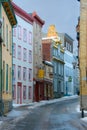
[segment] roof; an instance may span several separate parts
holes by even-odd
[[[67,38],[72,41],[74,41],[74,39],[66,33],[59,33],[59,37],[61,35]]]
[[[38,22],[41,26],[45,24],[45,21],[40,18],[35,11],[32,13],[32,18],[33,16],[34,20]]]
[[[13,7],[16,14],[17,15],[23,19],[31,24],[33,24],[33,20],[34,21],[31,15],[29,14],[18,6],[14,3],[12,2]]]
[[[0,0],[4,9],[5,10],[9,20],[12,26],[16,25],[17,23],[17,22],[14,11],[12,7],[11,1],[9,0]]]

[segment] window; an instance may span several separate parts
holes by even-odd
[[[13,85],[13,99],[16,99],[16,85]]]
[[[32,32],[29,32],[29,44],[32,44]]]
[[[21,39],[21,27],[22,26],[18,25],[18,39]]]
[[[28,76],[28,80],[31,81],[32,81],[32,69],[29,68]]]
[[[23,41],[26,42],[27,42],[27,31],[24,27],[23,32]]]
[[[66,42],[66,47],[68,51],[72,52],[72,46],[73,48],[72,43]]]
[[[23,60],[26,61],[27,59],[27,52],[26,48],[23,48]]]
[[[13,57],[16,57],[16,45],[17,44],[13,43]]]
[[[33,87],[29,86],[29,91],[28,89],[29,96],[28,94],[30,100],[31,98],[32,100],[32,88]]]
[[[6,46],[8,50],[8,25],[6,25]]]
[[[58,52],[58,50],[54,48],[53,54],[54,52],[54,54],[52,55],[57,56]]]
[[[18,46],[18,59],[21,60],[21,46]]]
[[[54,72],[56,75],[57,71],[57,65],[55,61],[54,63]]]
[[[3,90],[5,90],[5,61],[3,61]]]
[[[26,68],[24,66],[23,71],[23,80],[26,80]]]
[[[72,52],[72,46],[70,44],[70,52]]]
[[[60,47],[59,45],[58,52],[59,57],[60,55]]]
[[[21,80],[21,66],[18,66],[18,80]]]
[[[15,81],[16,77],[16,66],[17,65],[13,64],[13,81]]]
[[[12,68],[10,66],[9,71],[9,90],[11,94],[12,91]],[[15,78],[16,76],[16,70],[15,72]]]
[[[16,37],[16,28],[13,28],[13,36]]]
[[[23,86],[23,99],[26,99],[26,86]]]
[[[6,64],[6,90],[8,93],[8,64]]]
[[[3,26],[3,34],[4,46],[5,44],[5,32],[4,34],[5,30],[5,20],[3,16],[3,24],[2,22]]]
[[[58,67],[60,68],[58,68],[59,72],[59,75],[61,75],[61,67],[60,62]]]
[[[9,45],[10,53],[11,55],[12,53],[12,33],[13,32],[9,31],[9,43],[10,47]]]
[[[33,51],[29,50],[29,63],[33,62],[32,61],[32,52]]]
[[[55,77],[54,84],[54,92],[57,92],[57,86],[58,88],[57,83],[58,82],[56,78]]]
[[[61,64],[60,68],[61,66],[61,74],[63,77],[63,64]]]

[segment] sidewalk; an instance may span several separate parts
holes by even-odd
[[[66,96],[61,98],[49,100],[39,101],[41,102],[35,102],[27,104],[19,104],[21,105],[17,104],[13,104],[13,108],[12,111],[8,112],[6,115],[6,117],[0,117],[0,125],[2,125],[4,121],[8,121],[9,120],[14,119],[15,121],[20,119],[24,117],[28,112],[29,114],[28,110],[24,110],[22,111],[21,109],[21,112],[19,108],[27,107],[30,111],[31,110],[37,107],[42,106],[44,105],[53,103],[67,100],[78,98],[78,95],[73,95],[75,96]]]

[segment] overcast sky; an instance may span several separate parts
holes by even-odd
[[[66,33],[70,36],[75,40],[76,36],[76,32],[75,28],[77,24],[78,20],[79,13],[80,9],[79,10],[80,6],[80,3],[76,0],[13,0],[13,2],[19,6],[24,10],[29,13],[34,12],[32,11],[36,11],[37,13],[41,18],[41,19],[45,21],[45,25],[43,26],[43,30],[46,34],[49,26],[49,25],[54,24],[56,26],[57,32],[62,33]]]

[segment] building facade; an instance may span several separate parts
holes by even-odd
[[[12,29],[17,23],[16,18],[14,12],[13,8],[12,10],[12,5],[10,1],[8,0],[2,0],[0,3],[0,19],[2,19],[2,26],[0,30],[1,35],[2,39],[2,43],[0,43],[0,113],[5,113],[11,110],[12,108],[12,44],[13,46],[12,39]]]
[[[14,103],[21,104],[25,103],[29,103],[33,101],[33,18],[27,13],[19,7],[16,4],[12,3],[16,16],[18,24],[17,25],[13,30],[13,99]]]
[[[43,64],[44,74],[44,78],[43,82],[44,86],[44,94],[43,92],[44,100],[54,99],[53,98],[53,66],[52,62],[51,62],[44,60],[43,59]]]
[[[80,88],[80,73],[78,63],[78,56],[74,55],[73,56],[73,84],[74,90],[74,94],[78,94],[79,96]]]
[[[73,64],[74,60],[73,49],[73,40],[68,34],[64,33],[59,33],[59,35],[63,44],[65,50],[64,57],[64,63],[65,61],[64,70],[64,95],[73,95],[75,90],[74,89],[74,73]]]
[[[79,46],[79,60],[80,76],[80,108],[82,112],[82,117],[84,116],[83,113],[84,110],[87,110],[87,1],[85,0],[80,0],[80,21],[79,36],[79,40],[78,38],[79,42],[78,40]]]
[[[60,37],[59,38],[57,31],[56,33],[56,29],[54,25],[50,25],[48,29],[47,37],[43,38],[42,41],[43,57],[44,60],[47,60],[53,63],[53,92],[54,98],[56,98],[60,97],[64,95],[64,87],[63,89],[64,85],[64,52],[63,48],[61,44]]]
[[[40,18],[36,12],[33,12],[31,15],[34,20],[33,25],[33,85],[34,87],[33,92],[34,96],[33,94],[33,100],[36,101],[43,100],[43,96],[41,96],[43,92],[43,76],[44,76],[43,73],[44,73],[43,70],[42,55],[42,28],[45,22]],[[42,75],[38,74],[41,73]]]

